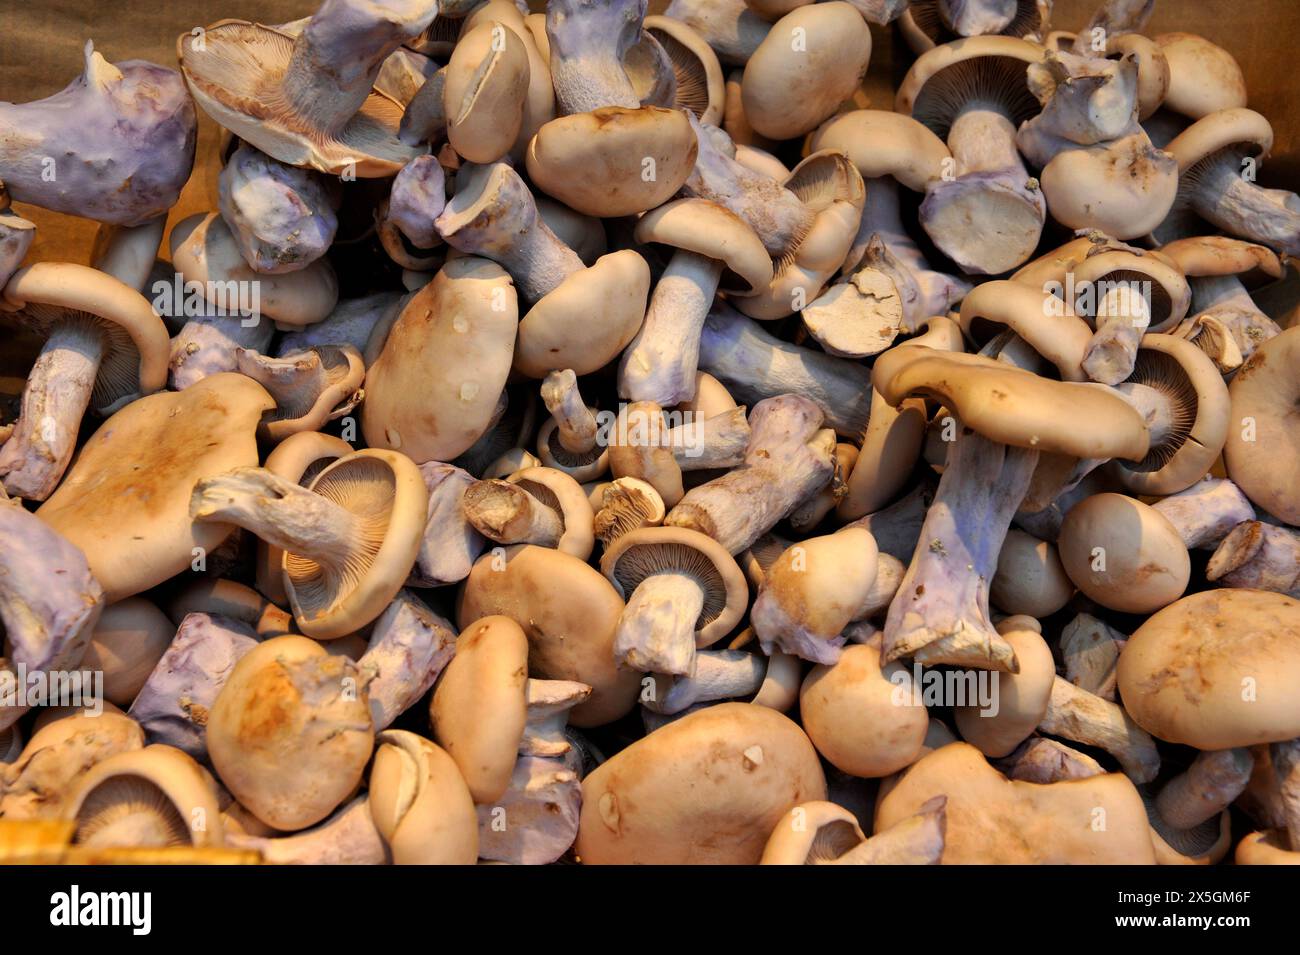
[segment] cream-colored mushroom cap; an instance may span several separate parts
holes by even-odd
[[[188,569],[198,553],[212,553],[234,529],[229,525],[196,523],[189,515],[190,494],[197,480],[258,463],[256,429],[263,413],[275,405],[262,386],[243,375],[223,373],[206,378],[181,392],[160,393],[134,401],[108,419],[86,442],[60,486],[36,513],[86,554],[91,570],[111,603],[139,593]]]
[[[1188,596],[1153,615],[1131,637],[1120,656],[1117,672],[1118,688],[1127,712],[1141,727],[1162,740],[1212,750],[1289,740],[1300,735],[1300,697],[1294,690],[1300,680],[1300,601],[1272,592],[1230,588],[1210,590]]]
[[[1236,275],[1255,272],[1269,279],[1279,279],[1285,274],[1285,268],[1278,254],[1265,246],[1226,236],[1197,236],[1172,241],[1161,247],[1160,253],[1169,259],[1188,277]]]
[[[701,123],[718,126],[722,121],[725,98],[725,80],[717,55],[699,33],[683,21],[665,16],[650,15],[643,22],[643,29],[661,45],[673,64],[677,82],[676,104],[695,113]]]
[[[638,220],[633,234],[637,242],[643,244],[658,243],[720,261],[733,275],[729,277],[724,273],[721,286],[742,294],[765,287],[772,280],[773,270],[772,262],[757,234],[739,217],[721,205],[704,199],[684,198],[669,203],[647,213]]]
[[[524,41],[515,30],[495,21],[481,20],[460,35],[446,67],[443,100],[447,120],[446,137],[453,149],[469,163],[493,163],[508,153],[518,136],[523,121],[525,101],[530,82],[530,60]]]
[[[871,32],[859,12],[848,2],[823,2],[793,10],[776,23],[746,63],[742,85],[742,102],[755,132],[773,139],[791,139],[813,130],[853,94],[867,71],[872,49]]]
[[[467,626],[456,642],[456,654],[443,672],[432,696],[429,712],[434,738],[457,764],[475,803],[487,805],[500,798],[509,786],[527,717],[526,698],[529,644],[523,629],[507,616],[487,616]]]
[[[1132,613],[1149,613],[1171,604],[1185,592],[1190,576],[1190,558],[1176,528],[1164,515],[1140,501],[1121,494],[1106,492],[1089,496],[1069,510],[1059,532],[1058,547],[1062,563],[1074,584],[1086,595],[1109,609]]]
[[[590,556],[594,548],[594,512],[587,495],[575,478],[560,470],[548,467],[534,467],[519,470],[505,478],[508,483],[520,486],[530,495],[559,515],[563,530],[556,547],[560,550],[585,560]]]
[[[129,706],[175,636],[176,627],[158,607],[148,600],[138,597],[130,597],[104,608],[95,627],[81,662],[82,669],[103,672],[103,692],[106,699],[120,706]]]
[[[1046,714],[1056,673],[1052,650],[1039,633],[1026,627],[999,631],[1015,652],[1019,667],[1018,673],[996,673],[993,677],[996,681],[995,708],[986,708],[977,704],[954,707],[954,722],[963,739],[974,746],[986,756],[996,758],[1007,756],[1032,734]]]
[[[797,865],[830,863],[866,839],[854,815],[847,809],[833,802],[812,801],[793,808],[775,827],[765,847],[760,865]]]
[[[834,666],[816,665],[806,676],[800,691],[800,712],[805,730],[821,754],[838,769],[855,776],[871,778],[884,777],[911,764],[921,751],[929,724],[928,712],[914,691],[914,683],[905,665],[897,662],[880,667],[881,639],[877,634],[867,643],[847,646]]]
[[[75,844],[99,848],[136,848],[182,846],[221,846],[224,838],[216,788],[210,775],[189,755],[170,746],[159,744],[116,754],[94,765],[79,778],[65,815],[76,821]]]
[[[1300,527],[1300,397],[1300,327],[1292,327],[1261,345],[1237,372],[1229,389],[1231,408],[1224,457],[1229,476],[1256,505],[1291,525]]]
[[[414,733],[390,729],[378,734],[376,751],[368,782],[368,806],[375,825],[389,847],[395,864],[432,865],[474,865],[478,854],[478,821],[471,795],[455,763],[443,749]]]
[[[1039,105],[1028,89],[1025,68],[1043,58],[1043,48],[1029,41],[1008,36],[979,36],[937,46],[919,56],[909,69],[898,89],[895,100],[895,111],[912,116],[927,126],[942,139],[946,139],[949,128],[967,99],[990,95],[1006,101],[1012,108],[1012,121],[1016,124],[1039,111]]]
[[[1273,136],[1271,124],[1260,114],[1244,107],[1225,109],[1211,113],[1198,121],[1178,135],[1165,149],[1177,159],[1180,174],[1185,174],[1203,160],[1226,148],[1244,145],[1252,155],[1266,156],[1272,150]]]
[[[1183,32],[1155,35],[1154,40],[1168,63],[1169,83],[1163,106],[1175,112],[1196,118],[1224,109],[1246,106],[1247,92],[1244,78],[1237,62],[1226,50],[1197,35]]]
[[[952,157],[945,143],[928,128],[911,117],[897,112],[867,109],[843,113],[825,122],[813,135],[809,147],[812,153],[823,149],[838,149],[847,155],[865,180],[890,176],[909,189],[922,192],[929,182],[942,177],[944,162]]]
[[[584,779],[581,821],[575,849],[583,864],[757,864],[769,836],[786,811],[801,803],[825,799],[825,780],[814,747],[795,723],[770,708],[744,703],[724,703],[694,712],[653,732],[613,756]]]
[[[1063,608],[1073,594],[1075,589],[1062,564],[1055,544],[1037,538],[1015,527],[1008,531],[998,555],[997,571],[990,585],[989,597],[992,604],[1007,613],[1022,614],[1041,619],[1047,617]]]
[[[590,112],[560,117],[542,126],[528,147],[526,158],[527,173],[537,188],[581,213],[606,218],[637,214],[662,205],[677,193],[693,169],[699,148],[697,138],[684,111],[650,107],[638,109],[607,107]]]

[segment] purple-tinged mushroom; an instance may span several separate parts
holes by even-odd
[[[273,323],[224,314],[216,307],[204,302],[201,307],[210,314],[190,318],[171,340],[169,362],[169,386],[175,390],[183,390],[211,375],[238,370],[238,353],[245,350],[257,353],[269,348],[275,331]]]
[[[1300,599],[1300,530],[1251,520],[1239,524],[1222,539],[1207,565],[1206,578],[1223,586],[1275,591]]]
[[[446,204],[445,176],[441,165],[434,156],[419,156],[407,164],[395,178],[386,205],[382,207],[377,226],[381,242],[391,258],[404,268],[420,271],[428,270],[438,260],[434,253],[443,243],[434,222],[444,211]]]
[[[432,611],[410,591],[400,590],[390,605],[373,624],[368,648],[357,662],[359,670],[375,673],[368,686],[371,715],[376,732],[382,731],[425,694],[454,655],[457,634],[453,624]]]
[[[15,200],[111,224],[139,225],[166,213],[176,202],[192,170],[197,129],[195,110],[177,71],[138,60],[111,65],[86,42],[84,75],[60,92],[40,101],[23,104],[0,103],[0,172]]]
[[[437,462],[428,462],[419,466],[429,493],[428,517],[417,558],[408,580],[409,585],[419,587],[439,587],[457,583],[468,576],[474,562],[488,545],[488,541],[466,520],[461,503],[466,490],[475,483],[475,477],[454,465]]]
[[[35,238],[36,230],[35,224],[12,212],[9,193],[4,183],[0,180],[0,288],[1,290],[21,264]]]
[[[283,865],[383,865],[390,861],[389,850],[372,817],[367,796],[361,794],[317,826],[290,835],[261,835],[241,831],[228,815],[223,814],[222,822],[225,828],[225,845],[230,848],[256,850],[264,864]]]
[[[479,855],[484,859],[521,865],[545,865],[556,861],[570,848],[577,836],[582,794],[582,786],[576,774],[568,769],[561,759],[523,756],[516,762],[507,791],[491,805],[479,805]]]
[[[325,320],[283,335],[276,353],[278,358],[319,345],[351,345],[364,355],[369,355],[373,343],[376,355],[382,348],[382,339],[404,305],[404,296],[395,292],[379,292],[359,298],[341,300]],[[265,352],[265,347],[246,345],[253,350]],[[382,336],[379,340],[372,340],[375,334]]]
[[[561,115],[588,112],[610,106],[634,109],[643,105],[624,67],[624,58],[641,37],[641,26],[647,11],[647,0],[553,0],[546,8],[546,33],[550,46],[549,63],[555,90],[557,111]]]
[[[337,232],[338,222],[330,197],[316,172],[284,165],[247,144],[241,144],[227,161],[218,178],[219,209],[249,267],[258,273],[277,274],[301,270],[327,252]]]

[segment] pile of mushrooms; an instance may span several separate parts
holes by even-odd
[[[1300,197],[1255,181],[1274,139],[1230,54],[1202,36],[1142,34],[1154,4],[1108,0],[1074,33],[1049,20],[1051,3],[969,0],[564,0],[325,0],[310,19],[278,25],[225,20],[179,38],[176,64],[109,63],[87,43],[84,74],[50,99],[0,107],[0,835],[0,859],[292,863],[587,864],[1300,863],[1300,329],[1255,296],[1300,254]],[[32,261],[34,206],[96,220],[100,233],[81,261]],[[866,103],[873,28],[898,29],[915,54],[892,103]],[[217,207],[168,222],[185,182],[211,168]],[[199,118],[224,130],[216,163],[194,162]],[[99,695],[64,700],[68,674],[85,674]]]

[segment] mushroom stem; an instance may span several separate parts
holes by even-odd
[[[696,650],[695,630],[704,606],[705,591],[691,574],[664,570],[646,577],[628,599],[620,619],[614,641],[615,660],[621,665],[643,671],[663,674],[684,675],[691,672]]]
[[[1269,747],[1269,754],[1277,787],[1286,830],[1292,851],[1300,851],[1300,738],[1287,741],[1271,743]]]
[[[1086,613],[1079,613],[1063,628],[1059,642],[1060,655],[1064,664],[1065,677],[1071,683],[1089,693],[1113,702],[1116,694],[1117,663],[1127,637],[1104,622]]]
[[[937,0],[936,6],[940,19],[952,32],[965,37],[998,34],[1011,24],[1016,14],[1018,0]]]
[[[368,685],[367,693],[372,721],[376,734],[388,728],[397,717],[416,703],[430,688],[454,655],[456,632],[449,622],[435,613],[410,591],[400,590],[392,602],[374,623],[366,651],[357,662],[359,671],[371,670],[376,674]]]
[[[213,315],[191,318],[172,339],[170,358],[170,386],[176,390],[182,390],[211,375],[234,371],[239,366],[235,355],[240,349],[259,354],[270,345],[275,329],[270,321],[258,321],[248,325],[241,317]]]
[[[286,865],[381,865],[390,861],[387,847],[371,816],[368,797],[363,794],[316,827],[291,835],[276,837],[252,836],[232,831],[228,826],[225,835],[225,844],[230,847],[260,851],[263,863]]]
[[[1019,173],[1028,176],[1016,145],[1014,125],[1003,113],[995,109],[983,108],[975,102],[955,119],[948,134],[947,144],[958,165],[958,176],[973,173]]]
[[[1156,798],[1156,806],[1159,813],[1170,826],[1177,829],[1192,829],[1222,812],[1239,796],[1249,782],[1254,762],[1249,750],[1241,747],[1227,750],[1202,752],[1197,755],[1186,771],[1167,782]]]
[[[550,45],[550,67],[558,110],[561,115],[588,112],[609,106],[637,109],[642,104],[623,66],[623,59],[639,38],[648,0],[555,0],[546,7],[546,32]]]
[[[696,163],[682,190],[684,196],[706,199],[720,204],[744,220],[759,237],[772,258],[779,258],[795,246],[810,230],[815,215],[796,195],[775,179],[740,164],[733,158],[734,146],[723,130],[701,124],[688,110],[688,117],[696,131],[698,146]]]
[[[643,325],[624,353],[619,370],[619,395],[633,401],[653,401],[665,408],[693,399],[700,347],[700,335],[714,298],[723,269],[723,263],[710,257],[679,249],[673,255],[653,293]]]
[[[1152,507],[1163,515],[1173,524],[1187,549],[1213,547],[1241,523],[1254,521],[1255,510],[1242,491],[1230,480],[1208,476],[1188,488],[1155,502]]]
[[[1055,677],[1046,714],[1038,727],[1040,731],[1104,750],[1116,758],[1125,773],[1136,783],[1150,782],[1156,777],[1161,763],[1153,739],[1131,719],[1122,707],[1073,685],[1060,677]]]
[[[1093,320],[1095,331],[1088,344],[1081,366],[1092,381],[1108,385],[1116,385],[1128,378],[1132,373],[1142,338],[1150,324],[1151,316],[1146,300],[1129,285],[1115,282],[1105,293],[1097,305]]]
[[[995,443],[972,431],[962,429],[948,450],[946,466],[932,505],[927,512],[913,556],[885,622],[882,663],[913,656],[918,663],[947,663],[965,667],[1017,672],[1018,666],[1012,646],[996,632],[988,615],[989,588],[996,571],[998,556],[1012,518],[1029,485],[1039,452]]]
[[[462,507],[465,517],[480,534],[498,543],[505,544],[527,543],[556,548],[564,532],[564,525],[559,513],[539,501],[520,486],[501,480],[492,479],[479,481],[467,488],[462,499]]]
[[[655,713],[666,715],[678,714],[697,703],[750,697],[758,692],[767,673],[768,657],[741,650],[706,650],[695,653],[694,672],[688,676],[671,677],[658,673],[655,678],[655,694],[642,702],[645,708]]]
[[[598,429],[596,419],[583,400],[577,384],[575,371],[568,369],[549,372],[541,387],[541,396],[548,410],[556,422],[558,439],[561,446],[572,454],[585,454],[595,447]]]
[[[735,467],[743,462],[751,431],[744,408],[739,406],[707,419],[689,422],[669,429],[666,433],[666,445],[672,449],[675,462],[684,471]]]
[[[386,0],[380,4],[370,0],[325,0],[293,43],[293,51],[277,94],[308,128],[335,133],[359,112],[370,93],[385,59],[406,41],[417,37],[430,25],[437,13],[437,5],[421,0]]]
[[[1189,189],[1190,204],[1197,214],[1232,235],[1262,244],[1294,256],[1300,255],[1300,198],[1290,191],[1262,188],[1241,176],[1241,160],[1245,156],[1229,150],[1223,156],[1200,169]]]
[[[526,720],[518,751],[523,756],[562,757],[572,748],[565,734],[569,711],[590,697],[593,688],[585,684],[573,681],[528,679],[526,685]]]
[[[938,796],[928,801],[918,813],[893,825],[863,841],[834,860],[835,865],[938,865],[945,845],[947,796]]]
[[[343,567],[372,536],[362,520],[335,502],[261,468],[244,467],[197,482],[191,496],[190,515],[195,521],[233,524],[248,531],[267,543],[291,554],[305,557],[327,567]]]
[[[1247,520],[1235,526],[1223,539],[1211,557],[1206,569],[1207,580],[1229,586],[1273,591],[1300,598],[1300,531],[1252,520]]]
[[[44,501],[59,483],[73,454],[82,418],[89,404],[104,350],[102,332],[92,323],[69,318],[55,328],[47,339],[27,379],[23,394],[20,416],[9,439],[0,448],[0,480],[9,494],[37,501]]]
[[[35,224],[13,213],[10,204],[10,198],[4,183],[0,180],[0,290],[5,285],[24,259],[36,235],[36,228]]]
[[[1150,446],[1156,447],[1165,441],[1173,431],[1177,413],[1174,402],[1171,396],[1159,390],[1143,384],[1134,382],[1123,382],[1114,386],[1114,390],[1131,404],[1144,417],[1150,436]]]
[[[1203,325],[1207,320],[1215,320],[1229,331],[1242,359],[1249,358],[1261,344],[1281,333],[1281,328],[1274,320],[1260,310],[1243,284],[1236,276],[1195,277],[1189,280],[1197,313],[1192,320],[1200,319]]]

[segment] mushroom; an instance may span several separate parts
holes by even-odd
[[[97,848],[131,848],[184,846],[222,846],[223,834],[216,787],[209,773],[182,750],[159,744],[116,754],[95,764],[78,782],[65,807],[65,817],[75,820],[74,844]]]
[[[180,626],[188,614],[195,613],[221,615],[249,625],[259,639],[293,633],[293,618],[254,589],[231,580],[207,577],[199,577],[175,590],[166,607],[168,616],[174,625]]]
[[[595,535],[607,549],[620,537],[634,530],[661,525],[666,514],[665,503],[654,486],[638,478],[620,477],[602,487],[599,508],[594,512],[593,527]]]
[[[823,417],[819,408],[807,398],[788,393],[758,402],[750,414],[751,433],[742,465],[690,491],[670,510],[664,525],[698,530],[717,540],[731,555],[741,552],[830,480],[833,470],[834,433],[822,428]]]
[[[465,519],[484,537],[501,544],[526,543],[554,547],[583,559],[589,557],[594,545],[593,512],[586,495],[574,479],[561,471],[542,467],[517,471],[504,480],[483,480],[466,487],[460,506]]]
[[[334,208],[323,184],[315,173],[279,163],[244,142],[227,160],[218,178],[219,207],[223,218],[230,229],[248,266],[257,273],[274,274],[301,270],[327,252],[336,235],[338,223]]]
[[[607,437],[609,466],[615,478],[632,477],[647,480],[660,495],[665,505],[674,506],[685,494],[684,473],[690,471],[708,471],[736,466],[743,461],[752,432],[743,407],[736,407],[704,420],[688,418],[676,428],[669,428],[662,408],[652,402],[634,402],[622,406]]]
[[[881,664],[881,638],[879,633],[863,643],[856,643],[846,648],[833,665],[819,664],[809,671],[799,692],[800,712],[804,727],[818,752],[837,769],[860,778],[883,778],[912,764],[920,757],[930,720],[912,675],[900,662]]]
[[[8,493],[39,501],[46,500],[62,478],[72,456],[82,417],[88,405],[106,415],[139,395],[161,390],[166,384],[169,344],[165,325],[142,295],[111,276],[88,267],[67,263],[42,262],[17,271],[3,289],[4,304],[14,310],[0,313],[7,322],[29,329],[46,341],[23,390],[23,409],[10,437],[0,448],[0,476]]]
[[[1070,682],[1090,693],[1112,702],[1116,692],[1116,666],[1127,637],[1103,621],[1087,613],[1079,613],[1062,629],[1058,643],[1064,669],[1064,677]]]
[[[481,20],[463,29],[445,68],[442,94],[448,142],[466,162],[491,163],[505,156],[513,147],[522,127],[531,73],[530,58],[524,39],[516,30],[495,21]]]
[[[104,593],[81,551],[55,530],[19,506],[0,504],[0,620],[4,628],[3,657],[0,661],[0,685],[4,690],[4,705],[0,705],[0,730],[12,726],[27,711],[28,679],[62,674],[77,667],[84,657],[105,604]]]
[[[709,647],[730,632],[743,616],[749,595],[744,576],[726,548],[702,533],[680,527],[648,527],[626,533],[606,548],[600,569],[626,601],[613,642],[614,661],[621,667],[668,675],[692,674],[695,650]]]
[[[781,712],[789,711],[797,701],[801,670],[798,658],[778,652],[769,657],[740,647],[739,637],[727,649],[697,651],[693,675],[688,676],[654,675],[654,690],[643,694],[644,715],[652,714],[670,717],[686,714],[706,704],[729,700],[736,700],[769,707]]]
[[[462,632],[482,617],[499,615],[509,617],[522,627],[529,640],[529,673],[539,679],[577,682],[592,687],[591,697],[572,711],[569,722],[578,727],[599,726],[617,719],[632,710],[640,684],[637,672],[616,668],[612,647],[624,605],[613,585],[579,558],[554,549],[517,544],[479,557],[459,593],[456,618]]]
[[[361,386],[366,372],[361,355],[352,346],[321,345],[274,359],[243,348],[235,348],[236,370],[261,384],[276,401],[276,408],[264,415],[259,432],[266,440],[277,441],[299,432],[313,432],[353,411],[364,394]]]
[[[1153,831],[1153,839],[1159,864],[1217,864],[1229,850],[1231,829],[1228,807],[1244,789],[1250,778],[1253,760],[1248,749],[1238,748],[1198,753],[1186,770],[1168,781],[1153,798],[1148,798],[1148,813]]]
[[[21,264],[31,246],[36,234],[36,225],[12,211],[8,189],[0,179],[0,288],[1,290]]]
[[[439,586],[456,583],[468,576],[474,562],[487,547],[487,541],[466,518],[462,506],[464,494],[476,481],[468,472],[449,464],[427,462],[419,467],[429,492],[428,517],[414,567],[409,578],[410,586]]]
[[[702,36],[686,23],[666,16],[646,16],[643,22],[643,36],[647,34],[660,44],[671,62],[676,82],[676,95],[672,104],[690,110],[704,123],[717,125],[723,116],[725,91],[723,74],[717,55]]]
[[[998,555],[996,572],[989,586],[989,599],[992,605],[1010,614],[1022,614],[1040,619],[1048,617],[1062,609],[1074,594],[1074,586],[1066,573],[1054,542],[1041,540],[1014,527],[1007,532]]]
[[[1207,475],[1189,488],[1156,501],[1152,506],[1173,524],[1187,549],[1215,547],[1240,524],[1254,520],[1255,511],[1241,490],[1232,481]]]
[[[103,609],[80,663],[84,670],[103,673],[103,694],[105,699],[118,706],[129,707],[176,635],[176,628],[157,606],[144,598],[131,597]]]
[[[358,669],[371,677],[367,689],[372,721],[377,733],[386,729],[429,690],[454,656],[459,646],[455,629],[449,621],[434,612],[413,593],[403,588],[373,624],[365,652],[356,659]]]
[[[218,776],[239,802],[264,824],[283,831],[295,831],[322,821],[357,787],[374,746],[374,732],[367,703],[366,682],[353,662],[342,656],[328,654],[320,644],[301,636],[284,636],[265,641],[245,654],[234,667],[214,703],[208,721],[208,749]]]
[[[639,740],[606,761],[583,780],[581,821],[575,849],[583,864],[755,864],[761,857],[767,839],[782,817],[797,804],[826,798],[825,780],[814,749],[797,725],[771,708],[743,703],[722,703],[685,716]]]
[[[945,823],[945,797],[938,797],[915,816],[876,836],[867,839],[852,813],[833,802],[811,802],[793,808],[775,829],[765,848],[760,865],[938,865],[943,850]]]
[[[1223,586],[1273,591],[1300,598],[1300,531],[1256,521],[1243,521],[1226,535],[1212,555],[1206,567],[1206,578]]]
[[[404,730],[387,730],[378,734],[373,766],[370,772],[368,802],[370,814],[396,865],[473,865],[478,858],[479,844],[477,821],[470,793],[456,765],[447,752],[428,740]]]
[[[768,569],[750,612],[750,621],[766,654],[779,650],[819,664],[835,665],[847,638],[843,632],[850,622],[862,619],[880,608],[874,586],[877,578],[877,547],[870,533],[860,527],[848,526],[831,535],[810,538],[790,546]]]
[[[848,3],[836,2],[805,6],[789,11],[775,23],[746,63],[742,88],[743,108],[759,134],[778,140],[793,139],[811,131],[833,114],[843,100],[849,99],[867,71],[872,49],[871,32],[861,16]]]
[[[393,861],[393,854],[373,819],[368,794],[355,798],[319,825],[292,835],[280,835],[266,827],[266,834],[245,833],[233,823],[229,812],[222,815],[225,828],[225,843],[230,846],[256,851],[264,864],[287,865],[379,865]]]
[[[1240,67],[1230,53],[1205,38],[1190,33],[1175,32],[1156,35],[1153,39],[1168,63],[1169,87],[1163,103],[1164,107],[1177,113],[1197,119],[1221,110],[1247,106],[1247,91]]]
[[[1245,363],[1235,376],[1229,390],[1231,402],[1230,422],[1223,451],[1228,475],[1255,505],[1292,526],[1300,526],[1300,490],[1291,478],[1300,466],[1300,438],[1296,426],[1296,404],[1300,394],[1300,331],[1293,327],[1264,343]]]
[[[380,338],[386,338],[392,324],[400,313],[405,297],[394,292],[380,292],[358,298],[341,300],[324,320],[282,335],[276,353],[278,357],[322,344],[351,345],[369,358],[372,338],[378,339],[373,343],[376,354],[383,347]],[[266,351],[266,345],[247,344],[243,346],[256,351]]]
[[[757,48],[770,29],[770,25],[746,4],[746,0],[671,0],[664,12],[665,16],[681,21],[697,32],[717,53],[721,62],[728,64],[744,64]]]
[[[552,370],[569,368],[581,376],[606,365],[633,338],[643,319],[650,283],[648,265],[635,251],[623,250],[601,257],[591,269],[540,220],[529,190],[515,171],[503,162],[487,166],[470,167],[460,173],[457,192],[435,224],[442,236],[451,246],[473,255],[483,255],[501,263],[514,280],[522,298],[532,306],[518,325],[515,370],[540,379]],[[590,324],[578,324],[572,316],[599,303],[608,316],[594,336]]]
[[[920,121],[946,142],[956,164],[954,176],[930,183],[920,213],[922,226],[937,246],[967,273],[997,275],[1025,262],[1038,244],[1047,210],[1037,181],[1029,176],[1015,147],[1015,128],[1039,108],[1027,85],[1024,68],[1042,58],[1040,46],[1012,37],[984,36],[936,47],[917,58],[898,90],[895,109]]]
[[[152,743],[162,743],[179,750],[202,762],[208,763],[207,729],[214,702],[237,662],[258,644],[258,636],[249,624],[219,614],[189,613],[182,619],[173,639],[135,697],[128,714],[139,723]]]
[[[1048,0],[912,0],[895,13],[901,34],[913,52],[919,55],[939,44],[946,43],[964,36],[995,34],[1038,40],[1046,35],[1051,4]],[[855,5],[860,7],[865,0],[856,0]]]
[[[225,314],[217,307],[205,302],[202,315],[191,315],[170,343],[168,383],[174,390],[182,390],[211,375],[237,371],[237,350],[244,349],[258,354],[269,349],[276,330],[273,323]]]
[[[407,163],[394,179],[387,203],[376,212],[376,228],[384,249],[392,260],[407,269],[419,272],[430,271],[442,263],[439,251],[442,241],[436,230],[435,221],[445,208],[445,176],[441,164],[433,156],[419,156]]]
[[[427,514],[428,494],[418,468],[408,457],[392,451],[369,449],[343,456],[323,469],[306,489],[261,468],[242,468],[200,480],[193,488],[189,514],[200,524],[225,523],[243,527],[270,545],[283,549],[284,582],[298,627],[309,636],[327,641],[350,633],[377,618],[399,590],[416,558]]]
[[[1007,757],[1031,735],[1048,714],[1056,672],[1051,650],[1038,631],[1012,617],[998,625],[998,632],[1014,652],[1019,668],[1017,672],[999,674],[996,686],[996,708],[969,703],[953,707],[954,723],[963,740],[973,745],[986,756],[993,758]]]
[[[518,326],[518,309],[509,277],[500,267],[484,259],[468,256],[450,261],[405,305],[366,375],[366,399],[361,407],[361,428],[370,446],[400,451],[418,463],[448,460],[466,451],[489,430],[509,372]]]
[[[991,766],[975,747],[960,742],[937,749],[913,764],[875,808],[875,830],[880,833],[914,815],[935,796],[947,796],[945,841],[942,864],[1154,864],[1155,856],[1143,800],[1131,781],[1121,774],[1109,774],[1042,785],[1008,779]]]
[[[1256,186],[1253,175],[1243,176],[1243,166],[1252,166],[1270,153],[1273,143],[1272,127],[1262,115],[1240,106],[1210,113],[1179,134],[1166,148],[1177,160],[1180,177],[1177,201],[1169,217],[1152,232],[1162,243],[1201,231],[1194,226],[1199,217],[1230,234],[1292,255],[1300,254],[1300,201],[1293,192]]]
[[[176,203],[192,169],[197,131],[195,110],[176,71],[138,60],[112,66],[86,42],[84,74],[60,92],[42,100],[24,104],[0,103],[0,175],[15,200],[111,224],[137,226],[164,215]]]
[[[693,397],[698,361],[700,333],[721,280],[738,295],[756,292],[773,280],[772,264],[759,238],[743,220],[721,205],[700,199],[680,199],[645,214],[636,224],[635,239],[640,244],[660,243],[675,249],[655,288],[642,327],[623,352],[619,367],[619,394],[632,401],[651,401],[667,407]],[[724,279],[724,272],[739,279]]]
[[[585,403],[578,386],[576,373],[571,369],[551,371],[544,379],[540,390],[543,401],[552,418],[542,426],[537,437],[537,451],[541,461],[548,467],[565,472],[576,480],[583,481],[598,477],[608,470],[608,449],[600,445],[597,417]]]
[[[176,45],[182,73],[197,104],[217,122],[274,159],[291,166],[306,166],[329,174],[381,177],[393,174],[419,152],[396,139],[403,105],[373,87],[386,58],[406,41],[419,36],[435,18],[438,6],[414,0],[389,0],[381,5],[360,0],[326,0],[296,36],[242,20],[224,20],[195,34],[183,34]]]
[[[624,67],[624,59],[639,37],[647,8],[647,0],[557,0],[547,4],[545,25],[549,49],[549,64],[560,114],[588,113],[599,108],[611,106],[635,109],[641,104]]]

